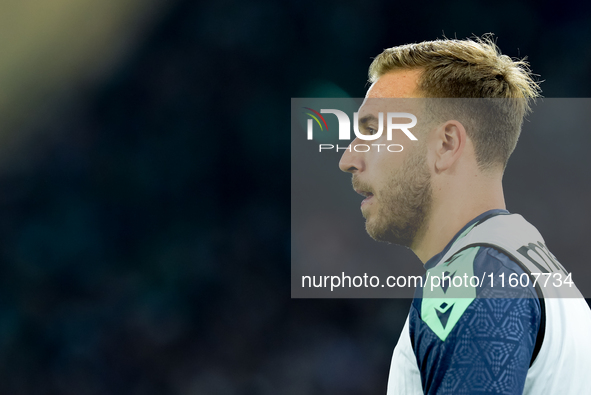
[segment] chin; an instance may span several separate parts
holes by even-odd
[[[407,247],[411,245],[412,240],[404,237],[400,237],[400,232],[395,229],[396,228],[391,227],[383,228],[385,227],[376,226],[369,221],[366,221],[366,230],[369,236],[373,239],[379,242],[383,242],[391,244],[402,245]]]
[[[412,244],[423,223],[422,218],[416,218],[415,221],[407,221],[401,224],[391,220],[387,224],[384,217],[380,217],[376,218],[375,216],[371,218],[366,217],[366,221],[365,225],[366,231],[371,238],[377,241],[382,242],[410,247]]]

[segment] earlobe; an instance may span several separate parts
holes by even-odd
[[[454,120],[450,120],[441,125],[437,130],[436,139],[437,137],[437,145],[436,170],[439,172],[445,171],[451,168],[457,161],[460,157],[464,149],[466,142],[466,131],[463,125],[459,122]]]

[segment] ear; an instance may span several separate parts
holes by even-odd
[[[441,125],[435,132],[435,164],[435,171],[438,173],[448,170],[456,163],[461,156],[466,146],[467,136],[464,126],[458,121],[454,120],[450,120]]]

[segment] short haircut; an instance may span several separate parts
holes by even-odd
[[[422,70],[418,83],[420,93],[429,98],[478,99],[494,99],[484,100],[439,101],[445,106],[430,107],[430,112],[438,117],[463,114],[463,122],[469,137],[473,140],[479,167],[485,170],[500,165],[504,168],[517,143],[524,117],[529,111],[531,101],[540,95],[539,85],[532,77],[528,64],[525,60],[514,60],[507,56],[501,54],[491,35],[486,35],[482,38],[460,40],[454,39],[443,39],[399,46],[387,49],[375,58],[369,69],[369,80],[373,83],[389,71],[416,69]],[[453,106],[455,110],[450,108],[449,103],[463,103]]]

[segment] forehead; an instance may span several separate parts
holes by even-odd
[[[390,106],[398,107],[406,101],[402,100],[382,100],[388,98],[393,99],[416,98],[424,97],[418,91],[418,80],[422,71],[417,69],[412,70],[402,70],[392,71],[381,76],[377,81],[372,84],[367,93],[363,103],[359,111],[360,114],[375,113],[381,111],[386,112]],[[408,101],[404,107],[406,107],[413,101]]]
[[[392,71],[383,75],[375,82],[371,86],[366,94],[366,98],[410,98],[421,97],[417,91],[418,80],[422,71],[418,69],[412,70],[402,70]]]

